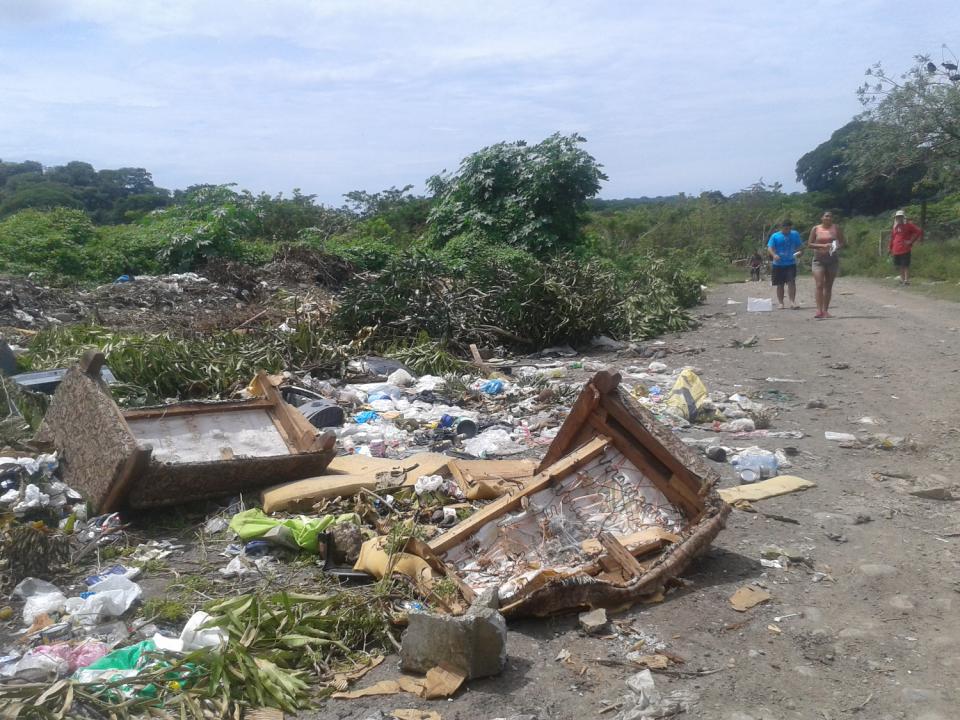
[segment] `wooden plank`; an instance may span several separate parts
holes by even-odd
[[[160,418],[188,414],[205,414],[227,412],[263,410],[271,410],[274,406],[273,402],[266,400],[254,400],[235,403],[225,403],[195,404],[187,403],[172,405],[166,407],[148,408],[124,411],[124,416],[128,421],[133,420]]]
[[[543,459],[537,468],[537,472],[541,472],[556,462],[568,452],[581,430],[600,401],[600,393],[592,383],[588,383],[574,404]]]
[[[104,514],[114,512],[122,508],[131,484],[148,470],[152,452],[152,446],[148,445],[140,446],[138,445],[121,467],[110,487],[105,498],[97,509],[97,513]]]
[[[611,394],[604,397],[602,404],[619,424],[630,434],[635,436],[639,442],[670,470],[696,494],[698,494],[702,483],[689,469],[644,426],[642,422],[630,413],[617,396]]]
[[[257,374],[257,384],[267,400],[273,404],[272,413],[293,446],[291,451],[298,453],[309,453],[322,451],[329,442],[327,436],[318,434],[316,430],[300,412],[284,401],[279,391],[269,380],[266,373],[262,371]]]
[[[616,562],[623,570],[626,577],[639,577],[644,574],[644,569],[640,564],[613,535],[608,532],[601,532],[597,539],[606,551],[610,558]]]
[[[680,540],[680,536],[658,527],[650,527],[627,535],[615,535],[618,541],[633,555],[647,553],[646,546],[653,545],[654,549],[661,546],[666,542],[675,543]],[[581,551],[591,555],[601,553],[604,547],[595,539],[588,539],[581,542]]]
[[[535,476],[519,492],[509,495],[505,495],[492,502],[469,518],[433,540],[428,544],[435,553],[442,553],[466,540],[481,527],[519,506],[523,498],[546,488],[558,478],[564,477],[600,455],[606,450],[610,442],[607,437],[598,436],[589,443],[566,456],[561,460]]]
[[[483,360],[476,345],[471,343],[469,349],[475,365],[485,374],[490,374],[491,370],[490,366]]]

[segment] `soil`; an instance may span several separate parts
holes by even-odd
[[[960,505],[902,494],[904,482],[933,473],[953,479],[957,461],[957,357],[960,350],[956,304],[926,298],[888,283],[840,278],[830,320],[813,319],[811,280],[802,278],[798,295],[806,304],[802,310],[746,313],[747,296],[767,297],[771,288],[760,284],[727,285],[714,289],[699,311],[702,327],[669,340],[705,351],[689,357],[709,389],[760,393],[779,410],[772,429],[805,431],[800,440],[724,440],[726,444],[776,448],[788,444],[800,450],[789,472],[818,483],[813,489],[754,504],[763,513],[793,518],[797,525],[736,509],[712,548],[685,575],[688,585],[669,594],[664,602],[637,606],[614,616],[609,637],[584,637],[574,616],[514,623],[509,629],[507,669],[502,676],[468,683],[451,701],[426,701],[407,695],[329,702],[299,717],[361,720],[402,707],[437,711],[444,720],[489,719],[527,713],[541,720],[617,716],[618,710],[599,712],[621,700],[627,678],[638,670],[625,660],[635,641],[623,630],[630,625],[685,660],[674,675],[654,673],[659,691],[687,690],[696,701],[684,717],[732,720],[954,719],[960,698],[960,553]],[[864,430],[914,438],[916,449],[848,448],[824,439],[824,430],[861,434]],[[773,599],[742,614],[733,610],[727,598],[748,582],[767,587]],[[770,544],[797,551],[810,561],[781,569],[763,567],[760,553]],[[394,656],[358,683],[359,688],[399,674]],[[731,466],[718,465],[728,486],[736,483]],[[731,346],[754,335],[760,339],[752,348]],[[825,399],[826,409],[807,409],[810,398]],[[856,422],[867,415],[883,425],[867,426]],[[770,377],[800,380],[794,383],[766,381]],[[568,661],[555,660],[563,649],[571,653]],[[697,430],[684,435],[701,438],[709,433]]]

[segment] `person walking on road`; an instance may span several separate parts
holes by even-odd
[[[895,213],[893,226],[890,239],[889,252],[892,256],[894,265],[899,271],[901,285],[910,285],[909,278],[912,246],[923,238],[923,232],[921,228],[907,220],[904,210],[900,210]]]
[[[760,251],[755,251],[753,255],[750,259],[750,264],[751,280],[759,282],[761,278],[761,274],[763,265],[763,260],[759,252]]]
[[[821,216],[821,223],[811,229],[807,245],[815,251],[812,263],[812,270],[816,286],[815,292],[817,307],[816,319],[826,319],[832,317],[829,312],[833,286],[839,271],[839,248],[844,247],[845,241],[841,228],[835,224],[832,213],[828,211]]]
[[[796,300],[796,287],[797,257],[802,253],[803,242],[799,233],[793,229],[792,221],[784,220],[781,224],[781,229],[770,236],[767,246],[768,252],[772,260],[771,274],[772,285],[776,287],[777,297],[781,310],[784,306],[784,285],[787,286],[790,301],[792,309],[799,309]]]

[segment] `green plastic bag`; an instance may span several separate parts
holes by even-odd
[[[319,534],[334,524],[349,522],[360,525],[360,517],[353,512],[337,516],[326,515],[315,518],[310,518],[303,516],[281,520],[269,517],[261,510],[256,508],[235,514],[228,525],[242,540],[246,541],[260,537],[274,527],[284,526],[290,529],[298,546],[312,553],[318,552]]]

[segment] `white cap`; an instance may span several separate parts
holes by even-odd
[[[905,216],[905,212],[903,210],[899,210],[895,213],[894,217]]]

